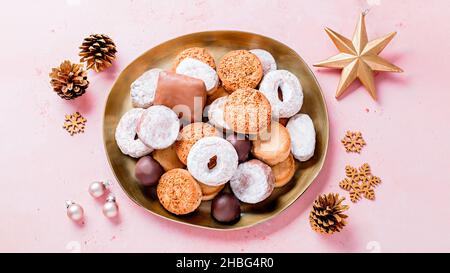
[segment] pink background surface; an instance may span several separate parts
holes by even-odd
[[[450,251],[450,185],[449,160],[450,148],[448,71],[450,35],[449,2],[440,0],[430,1],[353,0],[349,1],[113,1],[61,0],[57,1],[8,1],[0,11],[0,31],[3,38],[0,48],[1,169],[0,210],[0,251],[89,252],[107,251],[184,252],[220,251],[227,252],[345,252]],[[102,115],[107,94],[117,76],[124,67],[144,51],[170,38],[197,31],[224,29],[249,31],[275,38],[296,50],[310,65],[338,52],[322,29],[327,26],[347,36],[352,34],[360,11],[368,7],[374,5],[366,19],[370,40],[394,30],[399,34],[381,55],[404,69],[405,73],[399,75],[381,74],[376,77],[379,100],[375,103],[358,83],[341,101],[333,99],[340,73],[314,69],[325,95],[330,115],[331,130],[328,156],[323,171],[306,193],[291,207],[273,220],[249,229],[233,232],[215,232],[168,222],[148,213],[130,201],[116,184],[113,189],[117,196],[121,211],[121,220],[112,222],[103,217],[100,202],[93,200],[85,190],[92,180],[113,179],[102,143]],[[342,233],[329,237],[316,234],[309,227],[308,214],[315,196],[322,193],[338,192],[348,197],[338,186],[347,164],[359,165],[369,162],[375,175],[381,176],[384,183],[376,190],[377,200],[373,202],[366,200],[350,205],[348,226]],[[50,89],[48,72],[66,58],[76,61],[79,44],[85,35],[96,32],[109,34],[115,39],[119,52],[115,66],[107,72],[98,74],[89,71],[90,89],[84,96],[70,103],[62,100]],[[359,155],[347,154],[339,142],[346,130],[361,130],[368,144]],[[86,133],[71,137],[62,128],[64,114],[79,111],[88,119]],[[65,216],[65,199],[73,199],[84,206],[87,215],[85,227],[77,227]]]

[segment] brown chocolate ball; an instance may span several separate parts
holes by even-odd
[[[251,149],[251,142],[243,135],[238,135],[232,134],[227,137],[228,141],[233,145],[237,152],[238,156],[239,162],[243,162],[247,160],[248,158],[249,153]]]
[[[227,223],[233,222],[239,219],[241,211],[240,204],[237,198],[233,194],[229,193],[222,193],[215,197],[212,202],[211,207],[211,213],[214,219],[220,222]]]
[[[159,163],[150,156],[147,156],[140,158],[136,164],[135,171],[135,176],[139,183],[144,186],[155,186],[164,172],[164,170]]]

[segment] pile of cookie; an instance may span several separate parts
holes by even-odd
[[[131,84],[131,100],[134,108],[123,115],[117,126],[115,134],[117,145],[124,154],[138,159],[135,169],[136,180],[144,187],[155,187],[159,201],[166,210],[177,215],[189,214],[197,209],[203,201],[211,200],[211,214],[218,222],[229,223],[237,222],[241,215],[240,202],[255,204],[267,199],[276,187],[282,187],[293,178],[296,168],[296,161],[308,161],[314,154],[316,137],[313,122],[308,115],[299,113],[303,103],[303,90],[299,79],[288,70],[277,70],[277,63],[269,52],[261,49],[232,51],[223,56],[217,66],[213,57],[205,48],[187,48],[176,57],[171,72],[156,68],[150,69]]]

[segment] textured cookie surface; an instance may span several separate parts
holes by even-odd
[[[157,188],[157,194],[160,202],[166,210],[177,215],[187,214],[197,209],[201,203],[202,197],[202,192],[200,187],[196,180],[189,174],[189,172],[183,169],[174,169],[165,173],[160,179]]]
[[[219,132],[212,126],[206,123],[201,122],[197,122],[188,125],[183,128],[180,132],[178,139],[174,145],[175,151],[178,157],[183,164],[187,165],[187,158],[190,150],[193,145],[199,140],[204,137],[211,136],[218,136]]]
[[[269,128],[271,121],[271,108],[270,103],[261,92],[250,88],[240,89],[232,93],[227,100],[224,107],[224,119],[228,126],[235,132],[245,134],[257,134]]]
[[[263,70],[262,65],[257,56],[245,50],[236,50],[228,53],[222,58],[217,69],[219,77],[222,82],[224,88],[228,91],[233,92],[238,89],[243,88],[255,88],[259,83],[263,75]]]
[[[180,53],[179,53],[175,59],[175,61],[173,67],[173,71],[175,71],[180,62],[187,58],[191,58],[196,59],[203,62],[207,64],[214,69],[216,69],[216,67],[214,59],[208,51],[204,48],[196,47],[192,47],[194,48],[189,48],[184,50]]]

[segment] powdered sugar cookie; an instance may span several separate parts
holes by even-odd
[[[146,108],[150,107],[153,103],[157,86],[159,74],[163,69],[156,68],[148,71],[143,74],[136,80],[131,84],[131,99],[133,107]]]
[[[172,145],[176,140],[179,132],[180,124],[178,117],[170,108],[160,105],[152,106],[145,110],[138,123],[137,133],[140,140],[146,145],[155,149],[164,149]]]
[[[308,115],[304,114],[297,114],[291,118],[286,126],[288,130],[291,137],[291,151],[295,158],[301,161],[306,161],[310,159],[314,154],[316,141],[316,134],[313,123],[311,119]]]
[[[176,73],[188,76],[202,80],[204,82],[208,95],[216,91],[219,83],[219,79],[217,74],[215,70],[208,65],[201,61],[191,58],[186,58],[180,62],[176,69]]]
[[[180,53],[179,53],[175,59],[175,61],[173,67],[173,71],[175,71],[180,62],[187,58],[192,58],[203,62],[204,63],[208,64],[211,68],[216,69],[216,67],[214,59],[208,51],[204,48],[197,47],[193,47],[184,50]]]
[[[218,186],[226,183],[230,180],[237,168],[238,164],[238,156],[236,151],[232,144],[222,138],[213,136],[214,137],[206,137],[199,140],[194,144],[190,150],[187,160],[187,167],[192,176],[200,182],[210,186]]]
[[[288,118],[298,113],[302,107],[303,101],[303,93],[301,83],[296,76],[287,70],[276,70],[265,75],[260,85],[259,91],[263,93],[270,102],[272,107],[272,114],[273,118]],[[279,97],[279,90],[281,90],[282,98]]]
[[[263,69],[263,73],[264,75],[272,71],[277,70],[277,66],[276,62],[274,58],[268,51],[261,49],[252,49],[254,50],[250,50],[250,52],[256,55],[261,62]]]
[[[116,142],[121,152],[132,157],[137,158],[144,156],[151,153],[153,149],[147,146],[140,140],[135,138],[136,134],[138,121],[141,117],[144,111],[143,109],[139,109],[135,108],[137,109],[132,109],[125,113],[121,118],[116,128],[115,135]]]
[[[210,136],[219,136],[219,132],[214,127],[209,124],[201,122],[195,122],[197,123],[192,123],[184,127],[180,132],[177,140],[174,145],[175,152],[182,163],[186,165],[187,163],[187,158],[190,150],[195,143],[199,140],[205,137]]]
[[[229,130],[230,129],[228,125],[226,123],[224,119],[224,106],[228,97],[229,96],[224,96],[226,97],[221,97],[215,100],[208,108],[208,115],[209,123],[210,123],[216,127],[216,128],[221,129]]]
[[[230,187],[237,198],[241,201],[246,203],[255,204],[264,200],[271,195],[274,188],[275,180],[271,169],[268,165],[258,160],[254,159],[247,162],[240,164],[236,172],[230,181]]]

